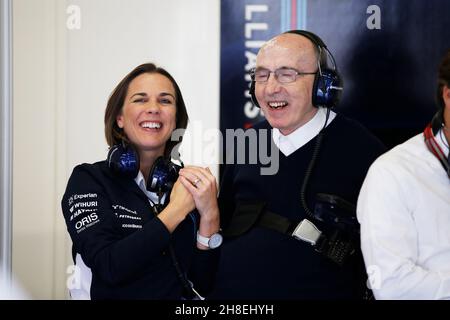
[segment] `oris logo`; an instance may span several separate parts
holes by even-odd
[[[98,220],[98,218],[97,213],[94,212],[83,218],[80,221],[76,222],[75,226],[76,230],[78,230],[85,226]]]

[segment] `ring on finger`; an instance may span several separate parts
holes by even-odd
[[[202,181],[201,180],[200,178],[196,178],[193,182],[192,184],[196,187],[197,187],[197,184]]]

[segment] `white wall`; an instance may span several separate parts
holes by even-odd
[[[120,0],[84,0],[80,1],[67,1],[81,8],[81,29],[67,32],[67,100],[68,112],[67,116],[68,139],[70,146],[68,153],[70,167],[80,162],[104,159],[107,150],[103,130],[103,116],[107,98],[118,82],[134,67],[144,62],[154,62],[166,68],[176,79],[184,96],[192,123],[199,120],[216,127],[219,119],[219,27],[219,1],[199,0],[184,1],[174,0],[157,1],[139,0],[128,1]]]
[[[107,100],[115,85],[134,67],[145,62],[154,62],[168,70],[176,79],[183,93],[191,120],[189,130],[215,128],[219,127],[219,38],[220,0],[71,0],[13,0],[14,35],[13,72],[14,77],[13,244],[13,271],[34,299],[62,299],[68,297],[65,283],[67,278],[66,269],[71,264],[70,243],[60,209],[60,200],[72,169],[77,163],[102,160],[106,157],[107,147],[104,137],[103,116]],[[217,161],[205,161],[194,154],[194,148],[185,148],[182,154],[186,163],[213,164],[213,172],[217,175]],[[73,23],[77,13],[67,8],[79,9],[79,29],[68,29],[67,20]]]

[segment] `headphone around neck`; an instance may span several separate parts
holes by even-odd
[[[140,168],[139,156],[133,145],[122,142],[111,147],[108,153],[107,160],[108,167],[114,174],[128,178],[133,179],[138,175]],[[178,177],[178,173],[183,165],[181,161],[181,166],[178,165],[166,158],[161,156],[156,159],[147,179],[147,183],[146,187],[148,191],[160,193],[164,193],[170,191]]]
[[[284,33],[287,34],[296,34],[307,38],[317,47],[319,55],[318,56],[318,69],[314,79],[312,95],[312,102],[313,106],[318,107],[322,106],[328,108],[332,108],[336,106],[339,101],[343,88],[343,82],[338,72],[334,57],[328,49],[324,42],[318,36],[311,32],[303,30],[291,30]],[[260,107],[255,94],[255,83],[253,76],[250,86],[249,93],[255,106]],[[331,70],[324,61],[328,60],[323,58],[323,53],[330,57],[333,65]]]

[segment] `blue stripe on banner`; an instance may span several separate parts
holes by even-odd
[[[297,0],[297,23],[296,28],[299,29],[304,29],[303,26],[303,5],[303,0]]]
[[[307,1],[309,0],[301,0],[302,4],[301,9],[302,16],[301,23],[301,28],[306,30],[307,26]]]
[[[279,31],[283,32],[287,30],[289,30],[290,18],[289,13],[290,15],[291,7],[290,0],[283,0],[283,9],[284,7],[283,14],[283,26],[281,30]]]
[[[296,14],[297,18],[297,23],[295,28],[300,29],[306,30],[307,26],[307,0],[280,0],[281,7],[280,12],[281,17],[280,20],[280,33],[291,29],[291,19],[292,7],[293,1],[296,1],[297,7],[296,5],[297,10]]]
[[[286,0],[286,22],[285,29],[282,31],[286,31],[292,29],[290,28],[291,20],[291,1],[293,0]]]

